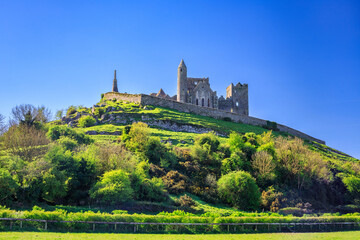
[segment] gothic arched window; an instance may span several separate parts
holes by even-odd
[[[198,105],[198,99],[196,99],[196,105]]]
[[[204,106],[204,98],[202,98],[202,106]]]

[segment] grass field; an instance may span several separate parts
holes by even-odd
[[[110,240],[115,239],[130,240],[138,240],[142,239],[151,240],[219,240],[233,240],[237,239],[242,240],[264,240],[262,239],[271,240],[338,240],[342,239],[351,240],[356,240],[360,239],[360,231],[352,231],[348,232],[315,233],[282,233],[260,234],[236,234],[192,235],[160,234],[114,234],[92,233],[64,233],[18,232],[0,232],[0,239],[95,239],[103,239]]]

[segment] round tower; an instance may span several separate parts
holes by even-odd
[[[185,64],[183,59],[182,58],[181,62],[178,67],[177,86],[177,101],[180,102],[186,102],[186,94],[187,72],[187,68]]]
[[[117,82],[116,75],[116,70],[114,70],[114,78],[113,83],[112,92],[118,92]]]

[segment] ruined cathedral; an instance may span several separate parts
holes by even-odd
[[[155,92],[149,95],[162,98],[169,99],[184,103],[192,104],[204,107],[213,108],[240,114],[249,115],[248,98],[248,85],[238,83],[235,85],[231,83],[226,89],[226,99],[222,96],[218,99],[217,93],[210,88],[209,78],[191,78],[187,76],[187,67],[182,59],[180,65],[178,66],[177,83],[177,95],[171,97],[168,95],[161,89],[157,94]]]

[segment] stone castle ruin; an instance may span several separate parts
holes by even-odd
[[[150,93],[151,96],[161,97],[161,98],[174,100],[183,103],[193,104],[198,106],[223,110],[229,112],[237,113],[242,114],[249,115],[248,98],[248,85],[239,83],[235,85],[231,83],[226,90],[226,99],[222,96],[218,99],[217,92],[212,90],[209,82],[209,78],[191,78],[187,76],[187,68],[183,59],[181,62],[178,67],[177,82],[177,94],[172,97],[165,93],[162,89],[157,93]]]
[[[187,67],[182,59],[178,68],[177,81],[177,94],[171,97],[161,89],[158,93],[144,94],[135,94],[119,93],[117,85],[116,72],[115,69],[112,91],[104,94],[103,98],[110,100],[119,100],[138,103],[144,106],[151,105],[173,109],[178,111],[200,115],[230,121],[263,127],[269,129],[284,132],[308,140],[325,144],[324,141],[317,139],[299,131],[277,123],[249,116],[248,95],[248,85],[238,83],[235,85],[231,83],[226,89],[226,99],[222,96],[218,99],[216,91],[213,91],[210,86],[209,78],[193,78],[187,77]]]

